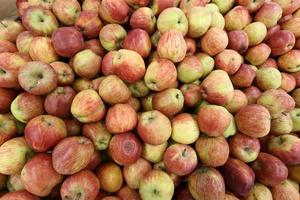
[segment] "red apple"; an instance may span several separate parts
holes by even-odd
[[[100,151],[95,150],[90,160],[88,165],[87,165],[85,169],[93,171],[97,168],[102,161],[102,156],[100,155],[102,155]]]
[[[283,11],[281,7],[275,2],[265,2],[261,8],[256,12],[254,19],[255,21],[259,21],[265,24],[267,28],[268,28],[272,27],[276,25],[278,21],[282,16]]]
[[[114,0],[116,1],[103,0],[100,5],[99,13],[102,19],[105,21],[109,23],[114,23],[121,24],[126,23],[129,17],[129,7],[125,1],[123,0]]]
[[[115,105],[109,108],[106,117],[105,121],[105,125],[108,131],[112,133],[122,133],[130,131],[136,127],[137,123],[137,114],[136,112],[130,105],[126,104],[115,104]]]
[[[230,75],[232,75],[236,72],[237,72],[243,62],[243,57],[237,52],[233,50],[228,50],[226,49],[220,53],[216,55],[215,60],[215,64],[217,69],[221,69],[225,71]]]
[[[41,200],[40,198],[24,190],[21,191],[9,192],[5,194],[1,197],[1,200],[20,200],[18,199],[27,200]]]
[[[132,189],[131,188],[127,186],[123,186],[117,193],[117,195],[120,199],[121,200],[140,200],[140,196],[138,192],[136,190]],[[107,198],[109,197],[104,197]]]
[[[16,96],[16,92],[13,90],[12,89],[0,88],[0,113],[8,113],[10,110],[11,103],[12,103]]]
[[[255,173],[257,180],[263,184],[267,186],[274,186],[279,184],[286,180],[288,175],[288,168],[286,167],[282,161],[268,153],[259,153],[258,157],[257,158],[251,165],[251,166]]]
[[[56,0],[53,2],[52,9],[57,18],[64,24],[70,26],[74,24],[81,10],[81,7],[78,1],[76,0],[65,1],[63,0]]]
[[[84,42],[84,49],[88,49],[92,50],[95,53],[101,57],[103,57],[105,54],[106,53],[105,50],[98,39],[90,39],[92,40],[88,40]]]
[[[124,40],[127,34],[126,30],[120,25],[118,24],[107,24],[100,30],[99,37],[101,44],[107,51],[119,50],[122,47],[123,43]]]
[[[146,31],[149,34],[153,33],[155,29],[156,25],[156,19],[151,9],[147,7],[143,7],[139,8],[132,13],[130,20],[130,24],[131,28],[136,29],[142,29]]]
[[[294,76],[292,74],[281,72],[281,78],[282,76],[281,84],[280,88],[286,91],[287,92],[291,92],[295,89],[296,85],[296,80]]]
[[[7,115],[0,114],[0,145],[1,145],[8,140],[16,136],[17,134],[17,126],[14,120],[12,119]]]
[[[85,168],[89,163],[94,151],[93,143],[88,139],[84,137],[80,136],[74,136],[72,137],[68,137],[59,142],[54,149],[52,153],[53,166],[56,171],[61,174],[68,175],[76,173]]]
[[[40,115],[30,120],[26,125],[24,133],[26,141],[31,148],[37,152],[45,152],[52,149],[53,148],[63,139],[67,136],[67,130],[64,121],[57,117],[49,115]]]
[[[103,24],[101,20],[99,18],[97,13],[93,11],[82,11],[76,19],[75,24],[75,28],[77,28],[82,34],[85,38],[94,38],[98,37],[99,33],[99,32],[103,26]]]
[[[244,56],[245,60],[247,60],[250,64],[255,65],[260,65],[264,63],[269,57],[271,53],[271,48],[267,45],[265,43],[261,43],[257,45],[249,48]]]
[[[236,31],[232,31],[228,32],[228,40],[229,42],[227,48],[232,49],[236,51],[241,54],[245,53],[247,51],[249,44],[249,40],[246,32],[242,30],[234,30]]]
[[[102,60],[101,66],[101,70],[103,74],[104,76],[105,74],[105,76],[114,74],[113,59],[117,52],[118,51],[110,51],[106,54],[105,55]]]
[[[260,97],[261,93],[261,92],[258,88],[254,86],[251,86],[247,88],[243,90],[243,91],[247,97],[248,101],[248,104],[255,104],[258,98]]]
[[[79,172],[70,176],[66,179],[64,181],[62,185],[60,190],[61,198],[64,199],[76,199],[86,200],[95,199],[100,189],[100,183],[96,175],[92,172],[88,170],[83,170]]]
[[[83,38],[80,32],[73,27],[61,27],[56,30],[52,35],[52,42],[55,49],[58,55],[65,57],[70,57],[74,56],[77,52],[81,51],[84,47],[84,43]]]
[[[200,88],[200,86],[196,84],[182,84],[184,85],[180,86],[180,89],[184,97],[184,103],[186,107],[191,107],[191,108],[195,106],[201,99]]]
[[[109,146],[109,151],[110,155],[115,162],[121,165],[129,165],[134,163],[141,157],[142,151],[142,145],[139,139],[133,133],[127,132],[129,133],[122,133],[114,135],[111,140]]]
[[[38,36],[40,37],[34,37],[30,44],[29,51],[30,52],[28,52],[33,61],[41,61],[50,64],[50,63],[58,60],[59,59],[53,46],[51,39],[48,37],[44,37]]]
[[[295,37],[293,33],[289,31],[285,30],[280,30],[271,35],[268,41],[267,42],[268,46],[271,48],[271,52],[273,56],[276,56],[281,55],[288,52],[289,51],[294,47],[295,43]]]
[[[63,86],[70,85],[74,82],[75,76],[75,75],[71,67],[66,63],[59,61],[57,61],[50,64],[54,70],[56,72],[57,76],[58,85]]]

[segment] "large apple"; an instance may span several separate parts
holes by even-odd
[[[275,2],[265,2],[261,8],[257,11],[255,15],[254,20],[257,21],[264,23],[268,29],[269,28],[272,27],[276,25],[278,21],[282,16],[283,11],[281,7]]]
[[[50,63],[50,64],[56,73],[57,74],[57,78],[58,84],[59,86],[63,86],[72,85],[72,82],[73,84],[75,78],[75,74],[71,66],[66,63],[59,61],[55,61],[57,62]]]
[[[191,8],[187,14],[189,28],[188,33],[189,36],[193,38],[197,38],[203,35],[207,32],[211,25],[212,19],[212,15],[208,8],[202,7],[196,7],[198,6]],[[197,20],[201,18],[202,20]]]
[[[114,23],[121,24],[126,23],[129,17],[129,7],[126,2],[127,1],[122,0],[118,0],[112,1],[108,0],[104,0],[102,1],[101,2],[99,12],[100,15],[103,20],[109,23]]]
[[[59,59],[57,54],[53,46],[51,39],[49,37],[45,37],[37,36],[39,37],[34,37],[30,44],[29,48],[29,52],[28,52],[33,61],[41,61],[49,64],[58,60]]]
[[[249,46],[249,39],[247,33],[243,30],[235,30],[227,33],[228,34],[228,38],[229,42],[227,47],[228,49],[232,49],[236,51],[241,54],[245,53],[247,50]]]

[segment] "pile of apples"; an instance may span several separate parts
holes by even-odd
[[[39,200],[43,199],[64,200],[240,200],[299,200],[300,164],[300,0],[152,0],[35,0],[17,0],[20,21],[4,20],[0,22],[0,176],[1,200]]]

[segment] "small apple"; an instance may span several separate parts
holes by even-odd
[[[93,141],[94,145],[97,150],[103,150],[107,149],[112,136],[111,135],[106,128],[104,122],[100,122],[102,121],[93,123],[85,124],[84,124],[82,132],[83,136],[87,137],[88,138],[92,141]]]
[[[264,23],[260,22],[255,22],[248,24],[244,29],[244,30],[247,34],[249,39],[249,46],[252,46],[260,44],[265,38],[267,34],[267,29]]]
[[[256,13],[254,19],[254,21],[258,21],[264,23],[268,29],[269,28],[275,26],[280,18],[282,17],[283,10],[282,9],[276,2],[265,2],[262,6]]]
[[[200,42],[200,46],[202,50],[203,51],[209,55],[212,56],[214,56],[219,53],[225,50],[228,44],[228,37],[225,31],[222,29],[214,27],[212,27],[201,37]]]
[[[143,7],[139,8],[132,13],[130,20],[130,27],[134,29],[138,29],[137,28],[145,30],[148,34],[152,34],[154,32],[156,25],[156,18],[154,14],[151,9],[151,8],[146,7]]]
[[[15,43],[16,40],[19,34],[23,31],[24,31],[24,28],[21,22],[19,21],[12,20],[8,19],[2,19],[0,25],[0,40],[7,40],[13,43]],[[25,27],[25,23],[27,22],[23,22]]]
[[[243,30],[236,30],[228,32],[228,38],[229,42],[227,48],[230,49],[234,50],[241,54],[245,53],[247,50],[249,46],[249,39],[247,33]]]
[[[68,26],[74,25],[77,18],[81,10],[81,7],[78,1],[76,0],[65,1],[63,0],[55,0],[53,3],[52,8],[53,12],[60,21],[64,24]]]
[[[188,35],[193,38],[197,38],[203,35],[207,32],[211,25],[212,20],[212,16],[210,11],[207,8],[203,7],[196,7],[198,6],[191,8],[189,12],[187,14],[188,24],[189,26]],[[199,21],[200,18],[204,20]]]
[[[271,53],[271,48],[267,45],[265,43],[261,43],[257,45],[249,48],[244,56],[244,57],[250,64],[255,65],[260,65],[264,63],[269,57]]]
[[[246,95],[240,90],[236,90],[235,88],[234,93],[232,100],[228,103],[223,106],[230,112],[233,113],[237,113],[240,109],[248,104],[248,100]]]
[[[153,145],[145,143],[144,142],[143,148],[143,152],[142,157],[148,161],[153,163],[157,163],[161,161],[162,161],[163,157],[165,151],[168,146],[168,145],[167,141],[159,145]]]
[[[260,96],[261,95],[261,91],[255,86],[251,86],[247,88],[243,90],[243,91],[247,97],[248,101],[248,104],[255,104],[257,100]]]
[[[119,24],[123,24],[127,22],[129,17],[129,7],[126,2],[125,0],[117,0],[113,1],[107,0],[102,0],[100,6],[99,13],[102,19],[107,22],[112,24],[113,23]]]
[[[136,82],[135,82],[128,85],[128,87],[132,94],[132,96],[137,98],[144,97],[150,92],[150,90],[147,86],[145,82],[146,81],[141,80]],[[172,71],[176,71],[176,69],[174,65],[174,70]],[[150,72],[149,66],[147,69],[149,69]],[[175,77],[174,79],[176,79]],[[146,77],[146,74],[145,75]]]
[[[199,79],[203,74],[203,67],[201,64],[201,63],[196,56],[186,56],[179,64],[177,68],[178,80],[184,83],[191,83]]]
[[[57,75],[58,83],[59,86],[65,86],[70,85],[74,82],[75,76],[74,72],[70,66],[66,63],[59,61],[55,61],[57,62],[50,63],[51,67],[53,68]]]
[[[200,87],[199,85],[193,83],[191,84],[185,84],[181,85],[179,89],[180,89],[184,97],[184,103],[186,107],[188,107],[192,108],[197,105],[197,103],[201,100]]]
[[[122,47],[123,43],[124,40],[127,34],[126,30],[120,25],[116,24],[107,24],[100,30],[99,37],[101,44],[107,51],[111,51],[120,49]]]
[[[85,38],[94,38],[98,37],[99,33],[99,32],[103,26],[103,24],[101,20],[99,18],[97,13],[93,11],[82,11],[78,16],[76,19],[75,24],[75,28],[77,28],[82,34]]]

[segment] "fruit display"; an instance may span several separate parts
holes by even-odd
[[[19,18],[15,20],[3,19],[0,23],[0,200],[205,200],[299,200],[300,168],[300,0],[16,0]]]

